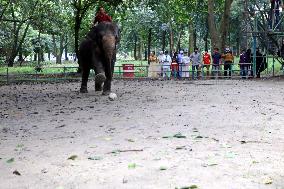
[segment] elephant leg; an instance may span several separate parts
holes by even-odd
[[[90,71],[90,69],[88,68],[81,70],[83,71],[82,74],[82,81],[80,91],[82,93],[86,93],[88,92],[87,88],[87,84]]]
[[[112,74],[112,68],[111,64],[108,64],[108,66],[106,66],[105,71],[106,79],[104,83],[103,91],[103,95],[107,95],[111,92],[111,88]]]
[[[102,91],[102,84],[105,82],[106,78],[104,71],[104,68],[101,62],[102,61],[96,60],[95,61],[95,91]]]

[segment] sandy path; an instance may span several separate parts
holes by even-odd
[[[117,101],[109,101],[107,97],[94,92],[94,83],[90,82],[88,94],[78,94],[79,83],[23,85],[4,86],[0,87],[0,189],[7,189],[15,188],[20,189],[26,188],[30,189],[47,188],[57,189],[100,188],[112,189],[117,188],[142,189],[170,188],[195,185],[203,189],[238,189],[242,188],[251,189],[284,189],[284,81],[214,81],[115,81],[113,87],[118,96]],[[167,137],[180,133],[187,138]],[[118,150],[144,150],[136,152],[118,152]],[[71,155],[76,155],[75,160],[67,160]],[[10,158],[14,158],[14,162],[6,163]],[[16,169],[22,176],[13,174]]]

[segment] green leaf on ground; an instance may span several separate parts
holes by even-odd
[[[136,164],[134,163],[130,163],[129,165],[128,163],[128,168],[131,169],[135,169],[136,168]]]
[[[128,142],[136,142],[132,139],[127,139]]]
[[[18,148],[23,148],[25,146],[23,144],[19,144],[15,147]]]
[[[78,156],[77,155],[73,155],[69,157],[68,160],[74,160],[78,158]]]
[[[196,136],[195,139],[202,139],[203,137],[199,135],[200,136]]]
[[[179,150],[186,149],[186,146],[178,146],[177,145],[176,150]]]
[[[119,154],[120,152],[120,150],[114,150],[110,153],[113,154]]]
[[[197,128],[193,128],[193,132],[199,132]]]
[[[173,136],[164,136],[161,138],[173,138]]]
[[[182,133],[178,133],[173,136],[175,138],[185,138],[187,137],[181,134]]]
[[[174,188],[177,189],[198,189],[198,186],[196,185],[192,185],[190,186],[184,186],[180,188],[176,187]]]
[[[91,157],[88,157],[89,160],[102,160],[103,158],[99,156],[95,156]]]
[[[167,170],[167,167],[166,166],[162,166],[158,169],[162,171]]]
[[[12,158],[6,161],[8,163],[13,163],[14,162],[14,158]]]
[[[227,158],[235,158],[237,154],[233,152],[229,152],[224,156]]]

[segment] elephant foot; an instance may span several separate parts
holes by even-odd
[[[99,85],[101,85],[105,82],[106,78],[105,74],[104,73],[100,73],[96,75],[95,78],[95,83]]]
[[[102,95],[104,95],[105,96],[110,94],[112,92],[109,90],[105,91],[103,91]]]
[[[96,84],[95,85],[95,91],[102,91],[102,87],[100,83],[100,85]]]
[[[80,93],[88,93],[87,87],[81,87],[80,89]]]

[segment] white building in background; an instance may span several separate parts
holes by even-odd
[[[44,59],[45,61],[50,61],[55,63],[56,62],[56,58],[51,52],[50,56],[50,60],[49,60],[48,53],[44,53]],[[77,61],[76,54],[74,53],[68,53],[67,56],[69,61]],[[34,54],[32,54],[28,56],[25,59],[25,61],[33,61],[34,59]],[[65,52],[63,52],[61,59],[63,62],[65,59]],[[18,59],[18,55],[15,59],[16,62]]]

